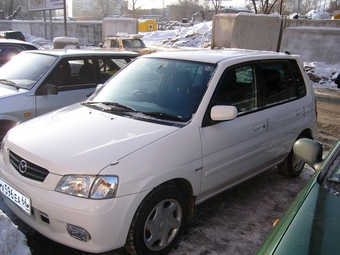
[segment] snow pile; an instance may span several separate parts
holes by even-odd
[[[143,40],[149,46],[175,47],[184,47],[205,48],[209,47],[211,43],[211,39],[212,21],[204,22],[197,24],[193,26],[185,27],[177,27],[172,30],[158,31],[145,33],[141,33],[144,35]]]
[[[7,216],[0,209],[0,254],[23,255],[30,255],[31,253],[29,248],[26,243],[26,239],[23,233],[18,230],[17,228]]]
[[[307,72],[312,82],[313,87],[316,88],[337,88],[337,84],[334,83],[334,79],[337,77],[340,72],[340,64],[334,65],[329,65],[322,62],[305,62],[304,65]]]
[[[327,12],[320,10],[313,10],[309,11],[306,15],[308,19],[331,19],[331,15]]]
[[[318,20],[331,19],[332,15],[329,13],[325,11],[319,10],[312,10],[307,13],[308,14],[303,15],[299,13],[294,13],[288,16],[291,19],[309,19]]]

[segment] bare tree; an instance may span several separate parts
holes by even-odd
[[[328,1],[326,0],[305,0],[301,2],[304,7],[305,11],[316,10],[326,10],[326,9],[328,5]]]
[[[202,10],[202,8],[198,3],[196,0],[177,0],[177,4],[169,5],[169,18],[172,20],[176,20],[180,21],[184,19],[191,20],[193,14],[194,14]]]
[[[280,6],[282,0],[248,0],[251,2],[249,7],[254,10],[254,13],[259,14],[257,13],[269,14],[276,11],[279,12],[281,11],[281,4]]]
[[[110,0],[97,0],[97,4],[95,8],[97,14],[100,18],[104,18],[108,16],[109,16],[110,12]]]
[[[5,1],[2,1],[0,4],[0,19],[5,20],[11,20],[16,18],[19,14],[21,10],[21,5],[19,5],[13,0],[9,0]],[[17,7],[14,7],[15,6]]]
[[[222,0],[205,0],[205,2],[210,2],[212,5],[215,12],[216,15],[221,8],[222,6]]]
[[[329,5],[328,10],[332,12],[335,10],[340,10],[340,0],[332,0],[334,1],[330,1]]]
[[[129,0],[127,1],[128,3],[128,7],[132,12],[132,17],[135,18],[136,18],[136,11],[140,9],[146,4],[139,4],[138,6],[137,2],[141,3],[139,2],[141,1],[135,0]],[[165,1],[163,1],[163,6],[165,3]],[[148,2],[153,2],[153,0],[152,0]]]

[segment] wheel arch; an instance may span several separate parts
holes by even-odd
[[[195,197],[193,192],[193,188],[189,181],[185,179],[181,178],[176,178],[178,179],[173,179],[168,181],[161,184],[159,185],[171,184],[178,187],[178,188],[182,190],[185,195],[188,202],[188,210],[187,221],[188,221],[192,220],[194,215],[195,209]]]
[[[306,138],[313,139],[313,133],[311,129],[306,129],[302,131],[299,135],[296,140],[300,139],[301,138]]]
[[[10,129],[16,125],[17,125],[18,121],[17,121],[14,119],[13,118],[7,119],[0,118],[0,143],[2,139]]]

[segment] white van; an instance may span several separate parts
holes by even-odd
[[[178,240],[186,222],[191,219],[196,205],[276,165],[283,174],[293,177],[300,174],[305,164],[292,153],[293,142],[302,137],[313,138],[316,126],[316,115],[315,100],[312,87],[299,57],[281,53],[244,50],[202,50],[196,51],[162,52],[142,56],[129,65],[102,86],[86,101],[69,106],[18,125],[8,132],[2,143],[0,162],[0,190],[6,203],[22,220],[42,234],[55,241],[71,247],[89,252],[102,252],[123,247],[132,254],[167,254]]]

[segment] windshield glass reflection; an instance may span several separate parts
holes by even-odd
[[[57,57],[48,55],[42,54],[23,52],[14,57],[0,68],[0,80],[4,80],[14,83],[19,88],[31,89],[34,85],[39,79],[53,63]]]
[[[190,120],[192,116],[195,112],[206,89],[208,83],[215,69],[215,65],[198,62],[151,58],[139,58],[119,73],[97,92],[91,99],[93,102],[113,102],[130,107],[135,110],[157,118],[168,118],[172,116],[177,120],[186,121]]]

